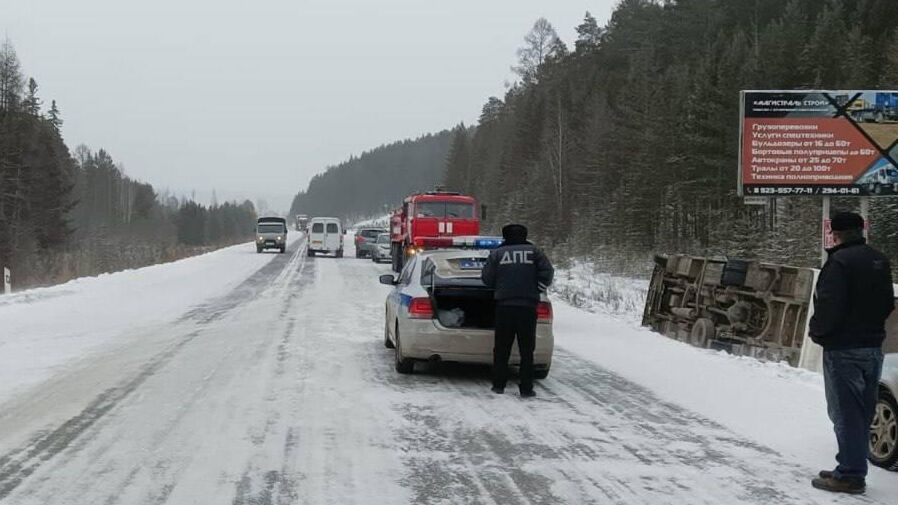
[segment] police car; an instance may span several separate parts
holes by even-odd
[[[393,274],[381,275],[380,282],[393,287],[386,300],[385,315],[384,346],[395,350],[395,368],[401,374],[413,373],[415,361],[437,361],[492,364],[495,306],[492,289],[486,287],[480,279],[481,272],[491,249],[501,245],[501,239],[493,237],[453,237],[429,239],[422,245],[426,248],[410,258],[397,279]],[[543,293],[537,308],[538,319],[534,357],[535,377],[541,379],[547,377],[551,365],[554,346],[552,323],[553,314],[551,303]],[[516,344],[509,363],[516,366],[520,361]]]

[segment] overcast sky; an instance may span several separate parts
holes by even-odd
[[[57,99],[65,122],[63,133],[70,148],[81,143],[108,150],[129,175],[183,194],[195,189],[201,198],[215,188],[220,199],[263,197],[276,209],[286,210],[294,193],[305,187],[311,176],[348,157],[381,144],[474,121],[487,97],[502,94],[523,37],[537,17],[546,16],[570,48],[575,38],[575,29],[588,9],[604,25],[616,0],[171,0],[0,0],[0,29],[12,40],[27,75],[36,78],[43,100]]]

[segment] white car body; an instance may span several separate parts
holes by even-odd
[[[422,285],[422,267],[435,268],[439,279],[471,285],[479,284],[481,291],[486,289],[480,281],[480,269],[460,270],[451,266],[461,261],[485,261],[489,250],[436,250],[424,252],[412,257],[403,270],[386,300],[385,345],[396,349],[397,370],[409,374],[413,360],[425,360],[483,364],[491,364],[493,358],[494,332],[493,328],[446,327],[436,315],[439,305],[433,309],[435,313],[431,318],[413,317],[409,312],[414,299],[431,298],[432,287]],[[551,365],[554,346],[554,340],[551,318],[551,306],[546,296],[542,295],[542,306],[548,310],[537,324],[534,364],[537,378],[545,378]],[[519,355],[515,344],[509,364],[516,365],[520,363]],[[492,302],[492,292],[488,289],[490,298],[484,302],[484,310],[495,311]],[[389,276],[382,276],[382,283],[388,281]]]
[[[341,222],[338,218],[322,217],[317,217],[310,220],[308,228],[308,252],[309,256],[313,256],[317,253],[324,254],[334,254],[340,258],[343,254],[344,231]]]
[[[898,470],[898,353],[890,353],[885,355],[880,383],[879,398],[874,418],[870,432],[870,451],[869,458],[874,464],[891,470]]]

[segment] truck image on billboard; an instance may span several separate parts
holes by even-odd
[[[804,90],[800,91],[743,91],[740,95],[741,121],[739,163],[739,196],[779,196],[802,195],[845,196],[898,195],[898,91],[839,90],[835,91]]]

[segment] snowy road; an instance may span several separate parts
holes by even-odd
[[[257,262],[245,279],[194,306],[125,329],[116,328],[81,357],[54,364],[0,403],[0,504],[413,504],[448,503],[745,504],[887,503],[873,492],[868,498],[834,497],[808,488],[808,479],[816,470],[658,396],[567,346],[561,333],[551,376],[538,386],[538,398],[528,401],[511,394],[496,396],[489,392],[488,369],[462,366],[423,367],[412,377],[394,373],[391,352],[382,346],[384,287],[377,284],[377,275],[388,268],[357,259],[306,258],[297,241],[286,255],[231,254],[235,277],[251,262]],[[0,305],[0,318],[13,310]]]

